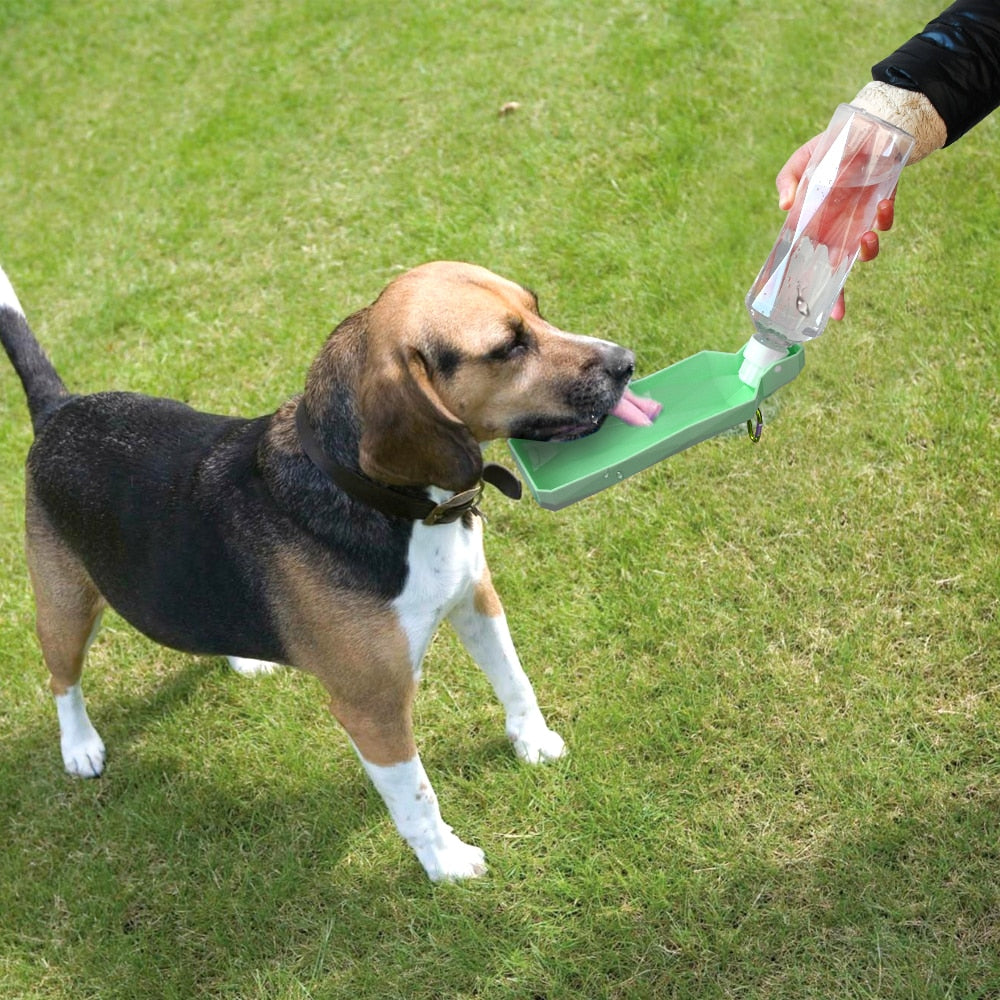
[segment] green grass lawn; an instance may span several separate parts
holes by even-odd
[[[23,460],[31,436],[19,383],[0,370],[0,991],[9,1000],[459,998],[984,998],[1000,996],[1000,302],[999,122],[991,119],[954,147],[906,170],[882,257],[851,275],[847,319],[809,347],[806,371],[767,404],[762,442],[725,434],[559,513],[490,496],[487,551],[524,663],[571,756],[537,770],[514,761],[488,687],[447,629],[431,645],[418,710],[418,738],[448,823],[488,852],[489,876],[463,885],[430,886],[327,712],[318,683],[289,671],[247,682],[216,660],[197,660],[153,645],[109,614],[85,675],[91,713],[110,750],[106,775],[89,783],[64,776],[22,554]],[[170,396],[216,412],[264,413],[295,392],[327,332],[403,269],[432,258],[471,259],[533,287],[555,324],[630,344],[645,375],[703,348],[736,351],[751,333],[742,300],[781,225],[772,179],[785,158],[868,80],[868,68],[937,13],[940,4],[764,1],[407,3],[162,0],[128,6],[85,0],[5,0],[0,9],[0,259],[66,382],[82,392],[115,386]]]

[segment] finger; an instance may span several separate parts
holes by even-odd
[[[830,320],[842,320],[845,314],[845,299],[843,291],[841,291],[831,311],[830,316]]]
[[[879,202],[876,211],[876,220],[874,228],[881,231],[886,231],[892,228],[894,220],[894,210],[895,190],[891,197]]]
[[[779,197],[779,208],[784,211],[789,210],[792,206],[798,185],[808,163],[813,149],[819,136],[810,140],[794,152],[789,158],[776,176],[776,185]]]
[[[879,238],[877,232],[869,231],[862,235],[859,259],[863,262],[871,261],[879,254]]]

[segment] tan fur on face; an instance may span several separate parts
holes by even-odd
[[[474,265],[435,261],[398,277],[365,312],[366,360],[361,375],[359,406],[364,426],[361,468],[375,480],[392,483],[432,484],[453,490],[468,489],[478,481],[481,466],[478,443],[509,435],[517,419],[527,412],[540,412],[559,418],[575,416],[565,400],[565,386],[599,362],[596,341],[559,330],[539,316],[536,297],[521,286]],[[502,351],[515,343],[515,336],[524,339],[525,348],[505,358]],[[458,361],[450,371],[447,361]]]
[[[414,355],[423,361],[440,406],[466,425],[478,442],[505,436],[512,421],[533,407],[556,413],[565,408],[555,390],[563,380],[575,377],[593,360],[583,346],[588,339],[560,330],[540,317],[536,296],[521,286],[475,265],[437,262],[414,269],[389,286],[372,308],[372,339],[382,323],[396,333],[407,330],[411,363]],[[486,360],[490,353],[511,341],[511,328],[514,323],[522,324],[531,347],[518,363]],[[441,377],[434,367],[435,357],[448,348],[460,352],[463,362],[452,381]]]

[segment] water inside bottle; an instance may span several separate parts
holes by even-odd
[[[821,334],[853,263],[859,253],[861,236],[873,226],[879,201],[890,195],[898,175],[898,158],[871,150],[870,142],[848,143],[846,129],[841,142],[836,142],[803,179],[793,207],[766,262],[745,300],[759,340],[776,349],[811,340]]]

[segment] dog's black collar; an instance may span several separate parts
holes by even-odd
[[[328,478],[351,497],[386,514],[412,520],[418,520],[427,525],[451,523],[471,513],[480,514],[478,504],[483,492],[484,484],[488,482],[512,499],[520,499],[522,492],[521,482],[507,468],[495,463],[484,463],[482,479],[474,488],[458,493],[438,505],[428,498],[406,494],[388,485],[378,483],[337,463],[325,453],[316,436],[305,409],[304,401],[300,401],[296,409],[295,422],[300,443],[307,456]]]

